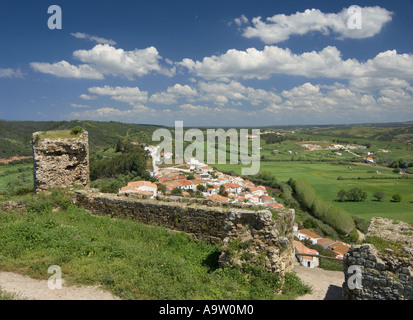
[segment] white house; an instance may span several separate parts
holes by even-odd
[[[225,183],[225,190],[230,193],[240,193],[242,190],[242,186],[238,184],[229,182],[227,183]]]
[[[261,188],[253,187],[251,189],[250,187],[250,192],[254,195],[261,196],[265,195],[266,192]]]
[[[132,181],[134,182],[129,182],[127,186],[124,187],[119,190],[119,194],[132,193],[133,193],[150,196],[151,197],[155,197],[157,194],[157,185],[154,183],[147,181]]]
[[[195,186],[194,183],[189,180],[184,179],[176,180],[176,182],[180,185],[177,187],[183,190],[195,190]]]
[[[306,239],[310,241],[311,241],[312,244],[317,244],[318,239],[322,239],[322,237],[307,229],[302,229],[295,232],[294,233],[295,236],[301,241]]]
[[[298,241],[294,241],[294,243],[295,253],[298,260],[303,266],[311,268],[314,268],[319,266],[319,259],[318,257],[302,255],[304,254],[315,255],[319,255],[318,251],[307,247],[305,245]]]
[[[203,166],[199,167],[199,169],[198,170],[203,173],[208,173],[213,171],[213,168],[209,166],[205,165],[207,166]]]

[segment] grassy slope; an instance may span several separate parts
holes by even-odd
[[[32,184],[33,176],[33,165],[31,164],[19,164],[17,165],[8,165],[0,166],[0,192],[2,192],[6,191],[8,183],[13,180],[17,179],[19,175],[23,174],[27,176],[31,181]]]
[[[29,156],[32,154],[31,143],[32,133],[38,131],[63,130],[67,130],[77,126],[82,126],[89,132],[89,143],[92,152],[115,145],[119,138],[131,141],[147,142],[151,141],[152,134],[159,126],[128,124],[116,122],[77,121],[61,121],[57,122],[51,121],[42,122],[28,121],[0,121],[0,158],[7,158],[17,155]]]
[[[183,233],[172,232],[160,227],[148,226],[129,220],[117,220],[104,216],[94,216],[83,210],[71,205],[65,210],[52,211],[42,205],[47,202],[36,200],[34,208],[41,209],[27,214],[0,214],[0,270],[15,271],[35,278],[46,279],[51,276],[47,272],[49,265],[60,265],[63,276],[69,284],[102,285],[123,299],[166,299],[170,300],[189,299],[291,299],[298,293],[303,294],[308,292],[308,288],[303,286],[294,274],[287,278],[288,292],[281,296],[275,296],[271,281],[275,279],[269,273],[253,274],[250,280],[237,269],[217,269],[218,248],[201,242],[195,242]]]

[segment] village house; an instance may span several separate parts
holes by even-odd
[[[147,181],[132,181],[134,182],[129,182],[127,186],[123,187],[119,190],[119,194],[132,193],[134,193],[142,195],[146,195],[151,197],[155,197],[157,194],[157,185],[154,183]]]
[[[265,195],[263,195],[259,197],[261,203],[266,204],[270,204],[276,202],[271,196]]]
[[[370,156],[366,158],[365,157],[364,162],[374,163],[375,162],[373,158],[373,157]]]
[[[241,185],[229,182],[224,184],[225,188],[225,191],[233,193],[240,193],[242,191],[242,187]]]
[[[322,238],[317,240],[317,244],[321,246],[327,250],[329,245],[334,243],[335,241],[332,240],[328,238]]]
[[[319,266],[319,259],[318,257],[302,255],[300,254],[304,254],[319,255],[318,251],[307,247],[302,243],[298,241],[294,240],[294,243],[295,253],[298,260],[303,266],[310,268],[314,268]]]
[[[207,166],[204,166],[198,167],[198,171],[202,173],[209,173],[213,171],[213,168],[209,166],[205,165]]]
[[[344,254],[349,250],[351,246],[348,244],[343,242],[337,241],[339,242],[335,242],[332,244],[328,245],[328,249],[332,250],[336,255],[336,259],[337,258],[341,260],[344,258]]]
[[[213,194],[206,197],[206,198],[211,200],[223,203],[225,203],[229,201],[229,198],[222,196],[221,196],[217,194]]]
[[[322,237],[307,229],[302,229],[295,232],[294,233],[295,236],[301,241],[306,239],[310,241],[311,241],[312,244],[317,244],[317,241],[322,238]]]
[[[179,179],[181,180],[175,180],[178,184],[178,188],[182,189],[183,190],[195,190],[195,185],[189,180],[183,179]]]
[[[251,187],[253,188],[249,188],[251,193],[251,194],[259,196],[261,196],[265,195],[266,192],[261,188],[255,187]]]

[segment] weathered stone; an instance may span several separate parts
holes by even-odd
[[[294,211],[285,209],[280,211],[276,222],[272,218],[272,213],[266,210],[256,211],[241,209],[230,209],[209,205],[188,204],[184,197],[181,202],[172,201],[170,196],[168,202],[160,201],[153,199],[141,199],[110,194],[92,193],[87,189],[74,192],[73,197],[75,203],[97,214],[126,217],[148,224],[162,225],[168,228],[183,231],[198,239],[208,242],[222,245],[222,253],[218,260],[221,265],[241,265],[246,262],[258,264],[270,271],[282,274],[293,271],[294,264],[293,237]],[[239,251],[230,250],[234,240],[238,240]],[[283,231],[279,230],[279,226],[284,226]]]
[[[351,266],[358,265],[362,265],[364,258],[362,258],[364,250],[360,252],[361,246],[353,246],[344,257],[343,261],[344,269],[345,281],[343,285],[343,293],[344,299],[351,300],[413,300],[413,287],[409,282],[413,277],[409,277],[412,268],[412,264],[397,256],[389,251],[384,254],[378,252],[373,246],[369,246],[368,260],[365,261],[364,267],[362,267],[362,290],[350,290],[346,284],[354,273],[354,271],[349,274],[348,270]],[[357,259],[353,257],[360,255]]]
[[[34,182],[34,189],[36,193],[42,191],[50,190],[52,188],[60,188],[71,187],[75,185],[79,185],[88,187],[90,183],[89,176],[89,157],[88,134],[85,130],[79,136],[72,138],[57,138],[43,138],[41,132],[37,132],[33,133],[33,139],[32,144],[33,148]]]

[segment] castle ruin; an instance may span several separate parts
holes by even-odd
[[[50,190],[52,188],[62,188],[80,185],[88,187],[90,183],[89,172],[89,156],[88,133],[84,130],[77,134],[73,134],[68,130],[61,130],[59,131],[37,132],[33,133],[32,145],[33,147],[33,163],[34,185],[34,192]]]

